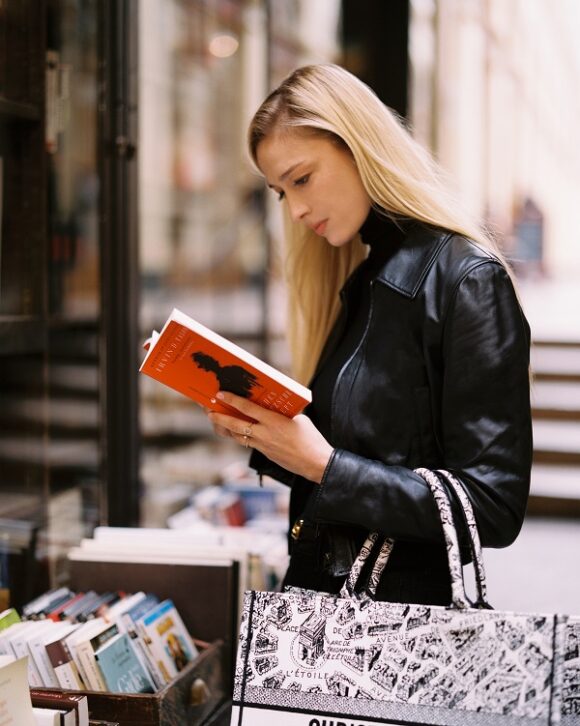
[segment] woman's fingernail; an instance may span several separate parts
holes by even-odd
[[[210,401],[210,403],[214,404],[216,403],[216,399],[215,398],[211,398]]]
[[[220,400],[224,398],[224,394],[222,392],[218,392],[216,395],[216,398],[220,399]]]

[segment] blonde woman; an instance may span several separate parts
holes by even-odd
[[[528,371],[530,335],[508,269],[492,241],[451,197],[435,162],[369,88],[344,69],[330,64],[299,68],[268,97],[256,113],[249,130],[249,148],[255,164],[281,202],[286,217],[290,336],[297,376],[311,387],[314,400],[305,413],[290,420],[225,391],[220,397],[257,421],[251,427],[252,467],[291,486],[290,563],[284,584],[337,593],[368,531],[377,531],[397,541],[376,595],[382,600],[447,605],[451,601],[449,573],[438,514],[424,481],[412,471],[418,467],[450,469],[460,478],[473,504],[484,546],[507,547],[520,531],[528,495],[532,448]],[[232,417],[210,412],[216,433],[244,442],[247,425]]]

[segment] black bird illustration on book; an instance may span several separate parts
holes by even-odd
[[[223,366],[213,357],[205,353],[200,351],[192,353],[191,357],[194,363],[202,370],[213,373],[217,379],[220,390],[227,391],[244,398],[249,398],[252,391],[255,387],[261,387],[256,376],[242,367],[237,365],[231,365]]]

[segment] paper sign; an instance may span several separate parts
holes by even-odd
[[[28,680],[28,658],[24,657],[9,663],[0,664],[0,726],[35,726],[36,722],[33,713]]]

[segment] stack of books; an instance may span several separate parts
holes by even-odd
[[[198,651],[173,602],[169,599],[161,601],[152,593],[138,592],[130,595],[122,592],[97,593],[93,591],[75,593],[67,588],[59,588],[44,594],[24,607],[21,616],[12,608],[0,614],[0,655],[27,659],[27,680],[32,688],[57,688],[122,693],[153,693],[167,684],[191,661],[197,657]]]
[[[2,724],[13,724],[17,726],[90,726],[87,696],[48,691],[38,692],[29,689],[27,678],[27,658],[17,658],[13,655],[0,655],[0,716]]]
[[[80,544],[69,551],[69,560],[76,562],[107,562],[140,563],[202,566],[219,568],[234,564],[237,572],[237,586],[238,594],[236,605],[240,616],[244,590],[272,590],[278,585],[287,565],[287,541],[285,536],[254,531],[250,528],[221,526],[211,527],[201,525],[182,529],[148,528],[96,527],[92,537],[83,539]]]

